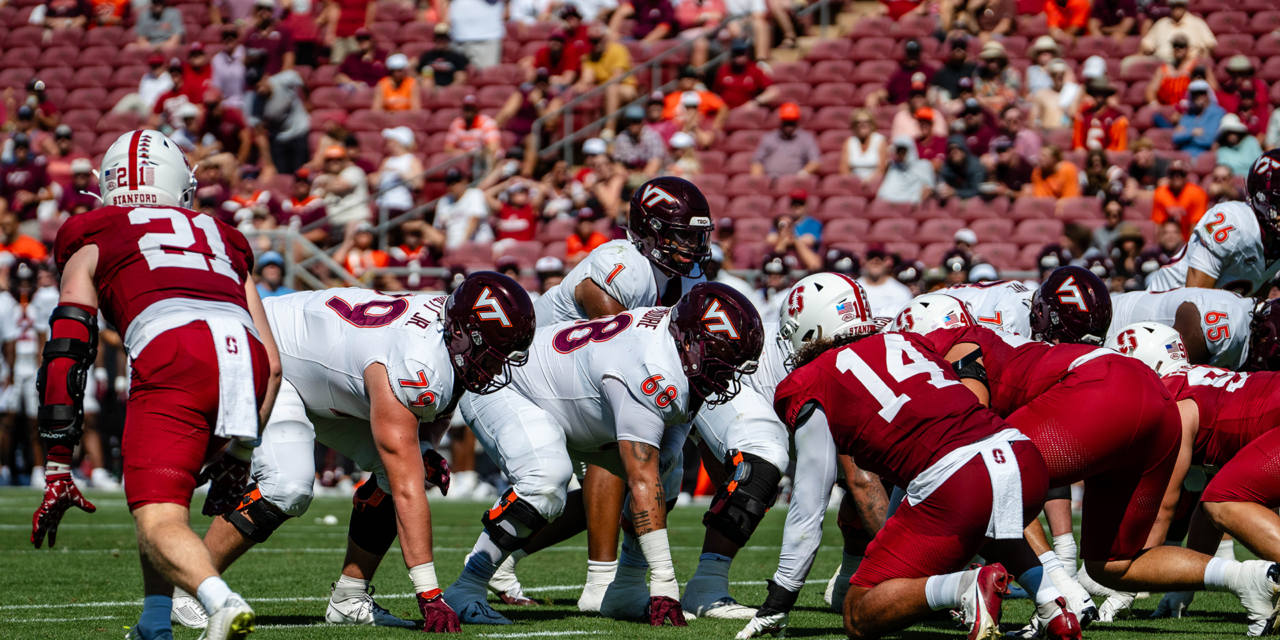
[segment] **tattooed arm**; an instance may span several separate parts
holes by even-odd
[[[657,447],[640,442],[623,440],[619,444],[619,450],[627,476],[632,508],[631,518],[637,536],[641,536],[652,531],[666,528],[665,495],[658,471],[659,452]]]
[[[857,512],[864,528],[872,537],[882,528],[887,517],[889,498],[878,475],[858,468],[849,455],[839,455],[838,459],[845,476],[850,493],[855,502]]]

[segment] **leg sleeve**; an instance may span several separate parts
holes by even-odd
[[[304,404],[296,388],[287,381],[282,381],[276,402],[262,436],[262,444],[253,451],[252,476],[264,498],[289,516],[298,517],[305,513],[312,499],[315,476],[314,450],[315,432],[307,417]]]
[[[460,405],[464,419],[488,455],[503,471],[519,497],[526,501],[548,520],[558,517],[563,510],[569,481],[573,473],[573,466],[567,450],[564,430],[549,413],[513,391],[506,389],[484,396],[467,393]]]
[[[798,427],[795,438],[797,460],[795,482],[786,519],[779,565],[773,580],[793,593],[801,589],[810,570],[822,537],[822,525],[837,473],[836,449],[824,411],[819,408]]]

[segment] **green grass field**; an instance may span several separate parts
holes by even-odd
[[[55,550],[34,550],[28,542],[31,513],[38,501],[36,492],[8,488],[0,493],[0,638],[119,638],[141,611],[141,582],[132,524],[122,493],[89,493],[99,510],[93,516],[73,510],[64,521]],[[285,524],[268,543],[250,552],[226,574],[227,581],[253,604],[259,616],[257,638],[411,638],[411,630],[324,626],[323,616],[331,582],[338,578],[350,508],[349,499],[317,498],[304,518]],[[545,602],[541,607],[496,607],[516,623],[508,627],[467,625],[464,635],[483,638],[544,638],[602,636],[622,638],[732,638],[743,625],[740,621],[694,620],[686,629],[653,629],[641,623],[619,622],[578,613],[575,606],[586,571],[585,536],[522,561],[518,571],[528,594]],[[1137,601],[1132,616],[1112,625],[1096,625],[1084,633],[1088,638],[1218,638],[1243,636],[1247,620],[1230,594],[1198,595],[1189,620],[1147,620],[1159,597]],[[823,546],[792,618],[789,637],[843,638],[840,619],[822,603],[823,591],[841,556],[833,511],[828,518]],[[488,504],[440,502],[433,504],[437,572],[443,586],[453,582],[478,533],[480,513]],[[735,597],[745,603],[758,605],[765,595],[764,581],[776,568],[785,510],[775,508],[734,563],[731,578]],[[678,578],[686,581],[695,571],[703,534],[700,507],[679,508],[671,516],[671,540]],[[374,581],[380,603],[401,617],[419,619],[410,583],[395,546]],[[941,619],[916,625],[895,638],[964,638],[955,625]],[[1030,603],[1022,599],[1005,604],[1006,627],[1020,627],[1031,613]],[[181,628],[174,631],[178,640],[195,640],[199,632]],[[203,533],[210,519],[197,516],[193,528]],[[320,524],[325,515],[337,516],[339,525]]]

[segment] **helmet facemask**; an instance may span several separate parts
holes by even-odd
[[[463,327],[461,322],[455,322],[450,326],[447,342],[451,357],[451,361],[463,385],[467,390],[480,395],[486,395],[497,391],[508,385],[512,378],[512,367],[524,366],[528,359],[528,351],[515,351],[509,354],[505,354],[487,345],[478,329]],[[498,369],[498,373],[493,373],[491,369]]]

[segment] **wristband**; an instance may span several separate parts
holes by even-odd
[[[72,449],[64,444],[54,444],[49,447],[46,456],[46,471],[50,471],[60,466],[69,468],[72,460]]]
[[[764,602],[757,612],[756,617],[761,618],[780,613],[790,613],[798,598],[799,592],[791,592],[770,579],[767,588],[768,594]]]
[[[414,586],[415,592],[421,594],[430,592],[439,588],[433,562],[429,562],[409,568],[408,572]]]
[[[673,563],[670,552],[667,529],[659,529],[640,536],[638,540],[643,554],[650,567],[652,580],[656,582],[674,581],[675,577]]]

